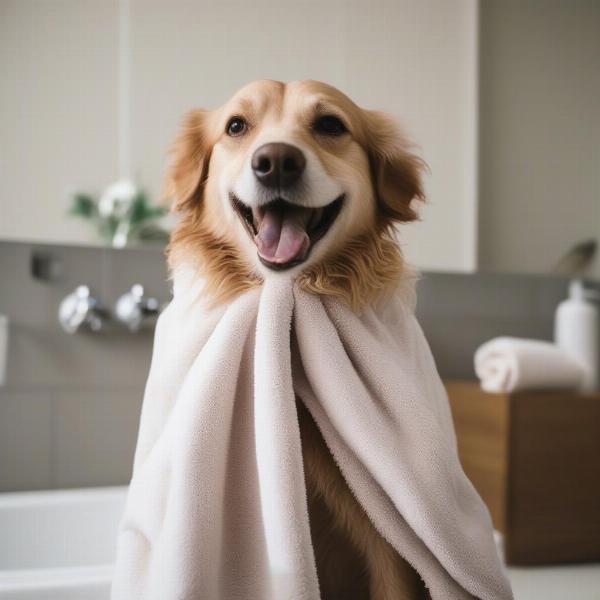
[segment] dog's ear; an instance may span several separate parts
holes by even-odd
[[[393,118],[382,112],[365,110],[367,145],[375,194],[379,210],[384,219],[399,222],[408,222],[419,218],[413,206],[413,200],[425,200],[422,176],[426,168],[425,162],[411,151]]]
[[[208,140],[208,124],[209,112],[201,109],[196,109],[187,113],[170,151],[170,159],[166,174],[163,192],[163,197],[172,203],[172,211],[177,212],[182,212],[190,209],[200,202],[208,173],[208,167],[210,159],[211,146]]]

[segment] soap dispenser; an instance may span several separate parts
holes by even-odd
[[[569,286],[569,297],[558,305],[555,317],[555,328],[554,335],[556,345],[579,362],[585,371],[580,388],[584,391],[591,392],[596,390],[598,386],[598,309],[592,300],[600,299],[600,293],[586,289],[582,280],[572,280]]]

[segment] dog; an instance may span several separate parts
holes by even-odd
[[[168,250],[170,269],[192,264],[204,281],[206,293],[215,304],[224,303],[266,279],[285,271],[310,293],[337,297],[357,311],[395,289],[407,274],[393,226],[417,219],[414,203],[425,198],[422,179],[425,166],[390,117],[380,112],[362,109],[337,89],[316,81],[277,82],[264,80],[246,85],[218,110],[193,110],[188,114],[174,143],[164,191],[179,216]],[[429,597],[421,577],[376,530],[344,480],[307,408],[297,397],[310,525],[320,588],[323,600],[415,600]]]

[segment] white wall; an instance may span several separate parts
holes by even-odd
[[[199,1],[131,0],[132,162],[137,179],[155,194],[159,191],[166,151],[183,112],[194,106],[216,107],[243,84],[257,78],[289,79],[318,78],[339,87],[363,106],[388,110],[399,118],[419,145],[432,170],[427,182],[430,201],[423,211],[423,222],[402,228],[408,258],[423,268],[471,270],[475,265],[476,79],[476,0],[319,0],[252,0]],[[56,29],[37,42],[31,59],[1,57],[2,69],[14,68],[14,95],[2,95],[3,129],[9,130],[8,165],[0,189],[3,212],[9,198],[18,198],[19,208],[12,209],[0,226],[0,237],[78,241],[82,234],[62,218],[65,190],[72,186],[94,189],[116,177],[116,45],[117,5],[99,1],[81,8],[81,2],[44,3],[26,0],[12,4],[0,32],[2,38],[6,30],[13,38],[8,49],[18,54],[28,49],[14,29],[23,25],[28,32]],[[52,128],[43,130],[41,144],[30,129],[24,137],[9,116],[17,110],[42,115],[47,113],[46,96],[59,100],[68,93],[64,111],[52,111]],[[44,185],[36,178],[25,177],[24,163],[44,164]],[[37,92],[23,111],[19,99],[24,89],[35,85]],[[65,47],[65,29],[70,37],[77,35],[81,48]],[[33,54],[47,57],[43,74],[36,69]],[[78,11],[101,24],[97,30],[82,16],[73,22]],[[37,14],[40,5],[53,7],[43,19]],[[44,204],[44,224],[30,215],[41,214],[40,204]],[[62,141],[58,155],[50,149],[57,138]],[[81,24],[83,29],[74,35],[70,29]],[[99,39],[107,44],[102,52]]]
[[[85,225],[66,217],[69,193],[74,190],[98,190],[117,176],[117,39],[116,0],[0,0],[0,239],[84,242],[93,238]]]
[[[420,146],[433,174],[428,178],[429,204],[423,211],[423,223],[404,227],[403,234],[408,258],[422,267],[446,269],[473,269],[475,258],[475,135],[476,7],[474,1],[420,0],[335,1],[309,0],[278,2],[268,1],[174,2],[139,0],[133,3],[134,159],[140,179],[154,189],[158,187],[164,160],[163,151],[172,138],[180,115],[191,106],[216,107],[244,83],[259,78],[290,80],[308,78],[323,80],[340,88],[363,106],[385,109],[399,117]]]
[[[600,2],[593,0],[497,0],[481,3],[481,135],[480,264],[483,269],[542,273],[550,271],[562,255],[574,244],[583,239],[600,237]],[[600,259],[596,259],[595,275],[600,277]]]

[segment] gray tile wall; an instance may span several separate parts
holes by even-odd
[[[549,340],[553,339],[554,312],[558,303],[566,297],[568,282],[562,278],[525,275],[490,273],[465,274],[433,273],[424,273],[418,287],[418,299],[417,314],[428,339],[442,377],[453,378],[474,379],[473,357],[476,349],[482,343],[496,336],[510,336]]]
[[[109,308],[134,283],[142,283],[149,294],[165,302],[170,296],[162,249],[129,249],[118,251],[110,249],[37,245],[0,242],[0,313],[9,315],[9,344],[6,385],[0,388],[0,490],[55,488],[124,483],[129,478],[143,389],[152,351],[152,330],[134,334],[113,325],[107,332],[66,335],[58,325],[57,312],[60,301],[79,284],[87,284]],[[31,261],[33,253],[50,255],[57,262],[62,274],[54,281],[43,281],[31,277]]]
[[[7,385],[0,388],[0,490],[55,488],[126,483],[129,478],[144,384],[152,350],[152,331],[133,334],[115,327],[101,334],[82,333],[70,336],[61,331],[56,315],[60,300],[80,283],[88,284],[109,307],[134,283],[142,283],[150,294],[166,302],[170,296],[163,252],[159,249],[110,249],[36,245],[0,242],[0,312],[10,316],[10,330]],[[554,307],[565,296],[566,284],[563,280],[539,277],[490,274],[467,275],[425,273],[420,283],[418,313],[443,377],[473,378],[472,359],[475,348],[484,341],[499,334],[551,339]],[[41,281],[30,276],[32,254],[43,252],[55,258],[63,273],[54,281]]]

